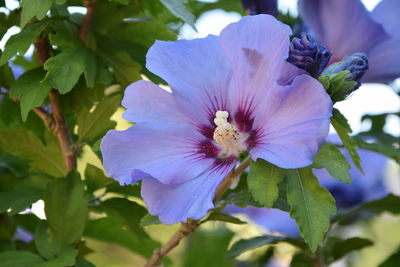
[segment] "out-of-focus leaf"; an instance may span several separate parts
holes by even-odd
[[[329,143],[325,143],[320,149],[318,153],[314,159],[314,167],[320,168],[324,168],[328,171],[331,176],[340,181],[348,184],[351,183],[351,177],[349,171],[351,168],[345,157],[335,145]]]
[[[357,237],[353,237],[345,240],[338,238],[328,238],[327,244],[324,248],[324,259],[326,264],[330,264],[342,258],[349,253],[373,245],[373,242],[368,239],[361,238]]]
[[[245,224],[247,223],[235,217],[228,214],[223,213],[218,211],[214,211],[207,217],[205,221],[219,221],[236,224]]]
[[[11,68],[8,65],[4,65],[0,67],[0,87],[3,87],[9,89],[14,82],[15,80],[13,72]],[[1,51],[0,54],[1,56]]]
[[[23,129],[17,129],[10,131],[0,129],[0,147],[6,151],[17,156],[31,161],[31,166],[35,169],[56,177],[64,176],[66,172],[65,170],[63,156],[55,137],[49,133],[46,137],[46,145],[43,144],[40,139],[31,132]]]
[[[233,204],[241,208],[244,208],[248,206],[262,207],[264,207],[254,200],[251,194],[247,189],[244,189],[237,192],[232,192],[228,194],[225,200],[227,204]]]
[[[124,87],[125,87],[141,78],[140,74],[141,66],[136,62],[131,59],[130,55],[124,52],[118,51],[117,52],[107,51],[107,53],[101,54],[106,61],[111,65],[117,81]]]
[[[46,98],[48,93],[52,89],[49,85],[45,83],[41,83],[46,73],[41,68],[37,68],[30,71],[26,72],[20,76],[10,89],[10,96],[14,98],[19,98],[21,107],[21,113],[23,121],[26,121],[28,113],[35,107],[41,106]]]
[[[87,187],[87,191],[88,193],[92,193],[96,190],[104,187],[111,183],[112,183],[112,179],[108,178],[105,176],[103,171],[96,167],[90,164],[88,164],[85,171],[85,182]]]
[[[161,223],[158,217],[150,214],[147,214],[141,218],[140,223],[140,227],[142,228],[149,225],[157,224],[161,224]]]
[[[274,203],[277,199],[279,195],[279,189],[278,185],[283,179],[285,174],[282,169],[262,159],[258,159],[256,162],[252,162],[250,167],[250,171],[247,177],[247,181],[249,190],[256,201],[268,208],[272,208]]]
[[[206,231],[198,229],[195,234],[191,236],[184,254],[183,265],[181,266],[188,267],[199,267],[208,266],[229,267],[234,266],[232,259],[229,259],[224,256],[228,247],[229,243],[233,236],[233,233],[227,229],[222,227],[211,231]]]
[[[34,17],[35,17],[39,20],[43,19],[46,15],[46,14],[49,10],[53,2],[53,0],[22,0],[21,24],[21,28],[22,28]]]
[[[45,262],[36,265],[33,267],[51,267],[70,266],[74,266],[75,262],[75,258],[79,251],[71,247],[68,247],[62,251],[60,255],[59,255],[55,258]]]
[[[38,223],[35,230],[34,239],[36,247],[40,255],[44,257],[46,259],[50,259],[54,258],[57,254],[57,249],[49,238],[48,234],[48,225],[47,221],[43,220],[42,220],[38,222]]]
[[[362,149],[364,149],[376,152],[384,155],[391,158],[397,162],[399,165],[400,163],[400,149],[396,147],[399,144],[398,137],[394,137],[387,134],[383,134],[386,136],[378,135],[377,137],[379,138],[375,138],[373,139],[377,139],[372,142],[366,142],[360,138],[356,138],[357,145]],[[377,136],[372,136],[375,137]],[[381,140],[384,139],[386,140]]]
[[[330,217],[336,213],[335,199],[330,195],[329,191],[319,185],[318,181],[309,168],[304,168],[302,169],[288,170],[287,175],[287,196],[288,202],[291,206],[290,216],[296,220],[301,234],[310,247],[312,251],[316,250],[318,246],[322,241],[325,233],[329,227]]]
[[[171,13],[177,17],[181,19],[188,24],[194,29],[196,30],[195,25],[195,18],[194,16],[188,9],[185,5],[187,2],[187,0],[160,0]]]
[[[232,245],[228,252],[227,256],[230,257],[236,257],[249,250],[250,250],[266,245],[271,244],[275,244],[279,242],[286,242],[291,243],[291,244],[300,248],[304,249],[304,243],[296,239],[290,238],[280,237],[282,236],[263,235],[265,236],[261,236],[248,239],[241,239]]]
[[[361,160],[356,150],[357,146],[355,142],[349,135],[350,132],[351,134],[351,130],[348,125],[347,120],[345,120],[343,115],[336,109],[334,109],[333,112],[333,116],[331,119],[331,124],[332,124],[343,143],[343,144],[348,151],[350,156],[352,159],[356,167],[363,173],[364,173],[360,163],[362,161]]]
[[[88,198],[84,190],[84,184],[80,179],[78,172],[72,171],[67,177],[60,179],[56,179],[48,185],[43,199],[45,203],[45,212],[51,232],[56,244],[60,248],[60,252],[67,247],[73,245],[80,240],[84,229],[88,211]]]
[[[75,265],[77,267],[96,267],[95,265],[84,258],[80,257],[79,256],[76,260]]]
[[[398,248],[397,251],[380,264],[378,267],[397,267],[399,265],[400,259],[400,248]]]
[[[149,257],[152,253],[153,249],[160,245],[155,242],[153,244],[149,244],[144,242],[136,235],[132,232],[125,229],[123,224],[120,219],[113,217],[109,216],[107,217],[89,221],[88,222],[85,229],[84,236],[112,243],[117,244],[124,247],[145,257]]]
[[[0,253],[0,267],[31,267],[37,264],[43,263],[43,259],[42,259],[37,255],[27,251],[8,251]]]
[[[34,23],[23,29],[21,32],[10,37],[6,44],[0,59],[0,66],[6,63],[10,59],[18,53],[21,55],[25,54],[29,47],[34,41],[39,34],[48,26],[51,20],[45,18],[44,20]]]
[[[103,135],[105,131],[109,130],[115,126],[115,122],[110,121],[110,117],[114,114],[118,107],[120,102],[120,95],[116,95],[111,97],[106,98],[95,107],[94,111],[90,112],[89,110],[80,112],[77,119],[78,131],[79,138],[78,142],[91,141],[98,137]]]

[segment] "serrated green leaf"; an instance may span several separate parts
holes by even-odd
[[[338,110],[334,109],[333,114],[333,115],[330,120],[332,125],[336,131],[342,141],[344,146],[348,151],[351,158],[356,167],[363,173],[365,173],[364,172],[361,165],[361,160],[356,150],[357,146],[356,142],[348,135],[351,131],[351,130],[347,122],[347,120],[343,120],[344,117]]]
[[[33,267],[51,267],[70,266],[74,266],[75,262],[75,258],[79,251],[71,247],[68,247],[63,251],[55,258],[45,262],[36,265]]]
[[[27,251],[6,251],[1,253],[0,254],[0,267],[31,267],[35,265],[43,262],[43,260],[37,255]]]
[[[65,169],[63,155],[55,137],[48,133],[46,136],[46,144],[45,146],[38,137],[30,131],[22,129],[16,129],[8,131],[0,129],[0,147],[6,151],[18,157],[31,161],[31,167],[35,169],[55,177],[60,177],[65,175],[66,171]]]
[[[174,15],[190,25],[194,30],[196,30],[195,23],[195,18],[194,16],[188,9],[185,5],[188,2],[185,0],[160,0],[169,11]]]
[[[368,239],[355,237],[344,240],[337,238],[329,238],[327,244],[324,249],[324,257],[326,264],[330,264],[342,258],[349,253],[373,245],[373,242]]]
[[[56,244],[61,251],[69,246],[74,245],[80,240],[84,229],[88,211],[88,198],[84,190],[84,183],[81,181],[78,173],[74,171],[64,178],[56,179],[48,185],[43,199],[45,203],[45,212],[51,232]]]
[[[74,47],[68,48],[63,51],[55,56],[49,58],[44,65],[44,69],[48,71],[46,77],[42,82],[47,83],[52,87],[57,89],[62,94],[69,92],[75,86],[78,81],[80,77],[84,72],[86,67],[87,59],[90,53],[85,47],[81,46]]]
[[[262,159],[257,159],[257,162],[252,162],[250,167],[250,171],[247,177],[248,188],[252,195],[254,199],[264,206],[268,208],[272,208],[274,203],[277,199],[279,195],[279,189],[278,185],[283,179],[285,174],[282,169]]]
[[[114,114],[118,107],[120,102],[120,95],[116,95],[111,97],[106,98],[95,107],[94,111],[90,112],[89,110],[80,112],[77,119],[78,131],[79,138],[78,142],[91,141],[100,136],[104,134],[105,131],[114,127],[116,122],[110,121],[110,117]]]
[[[106,61],[110,64],[112,68],[117,81],[124,87],[125,87],[134,82],[141,79],[140,72],[141,68],[140,64],[139,64],[131,59],[130,55],[124,52],[117,52],[107,51],[107,53],[103,53],[102,55]]]
[[[21,20],[21,28],[25,27],[26,24],[34,17],[35,17],[39,20],[41,20],[45,17],[47,12],[48,12],[53,2],[53,0],[22,0],[21,7],[22,5]]]
[[[333,118],[345,129],[348,134],[352,133],[352,131],[351,127],[346,118],[338,109],[334,108],[333,109],[332,114],[333,112],[332,118]]]
[[[39,34],[48,26],[51,21],[50,19],[44,19],[44,20],[34,23],[23,29],[21,32],[10,37],[6,44],[0,59],[0,66],[4,65],[10,59],[18,53],[21,55],[25,54],[29,47],[34,41]]]
[[[114,181],[113,180],[105,176],[104,172],[100,169],[90,164],[89,163],[86,167],[85,174],[85,183],[87,187],[87,191],[88,193],[92,193],[98,189],[102,188],[112,183]]]
[[[230,223],[237,224],[245,224],[247,223],[231,215],[223,213],[219,211],[214,211],[207,217],[205,221],[218,221]]]
[[[351,183],[351,177],[349,171],[351,167],[344,155],[340,151],[335,145],[329,143],[325,143],[320,149],[318,153],[314,159],[314,165],[318,168],[324,168],[328,171],[331,176],[340,181],[349,184]]]
[[[302,168],[304,169],[287,170],[287,196],[288,202],[291,206],[290,216],[294,218],[299,226],[300,232],[304,239],[309,245],[312,251],[315,251],[324,238],[324,233],[328,230],[329,226],[330,217],[336,213],[335,199],[330,195],[329,191],[319,185],[318,181],[309,168]]]
[[[24,73],[19,77],[10,89],[10,96],[13,98],[19,98],[20,100],[21,112],[22,120],[26,121],[28,114],[34,107],[38,107],[42,105],[48,94],[51,89],[49,85],[45,83],[41,83],[46,74],[44,70],[40,68],[37,68]]]
[[[161,224],[161,223],[158,217],[150,214],[147,214],[141,218],[140,223],[140,227],[143,228],[143,227],[155,224]]]

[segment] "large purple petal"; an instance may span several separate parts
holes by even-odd
[[[158,41],[151,47],[147,55],[147,60],[146,67],[151,71],[167,81],[172,88],[173,93],[185,100],[188,114],[194,121],[203,124],[210,124],[217,110],[228,110],[228,101],[227,97],[231,79],[231,70],[219,44],[218,37],[210,35],[208,37],[200,39],[188,40],[180,40],[172,42]]]
[[[170,123],[161,130],[155,126],[144,123],[133,126],[125,131],[110,130],[102,140],[101,147],[104,167],[108,175],[122,184],[128,184],[144,178],[146,173],[163,183],[170,184],[179,184],[196,177],[205,171],[214,163],[215,159],[210,157],[204,157],[199,153],[198,140],[202,140],[203,137],[195,130],[193,126],[183,123]]]
[[[234,76],[234,85],[229,92],[232,105],[241,109],[245,110],[268,98],[268,95],[271,90],[264,90],[281,79],[281,65],[288,56],[289,38],[291,31],[288,26],[280,22],[270,15],[256,15],[242,18],[239,22],[230,24],[221,32],[220,39],[221,45],[233,68]]]
[[[285,87],[281,87],[281,95],[275,96],[275,103],[272,105],[262,103],[254,113],[261,115],[255,117],[254,126],[256,130],[255,139],[255,146],[250,152],[253,159],[262,158],[274,164],[284,168],[297,168],[306,166],[312,163],[312,159],[318,151],[320,145],[324,140],[328,133],[329,129],[329,118],[331,117],[332,103],[321,84],[314,79],[306,75],[302,75],[295,78],[291,85]]]
[[[215,192],[218,186],[224,178],[234,166],[234,164],[224,166],[224,168],[216,171],[208,171],[194,179],[179,185],[165,185],[152,178],[147,178],[142,181],[141,195],[145,202],[150,214],[158,216],[161,222],[165,224],[172,224],[180,222],[186,222],[188,218],[199,219],[205,216],[208,210],[214,208],[213,199]]]
[[[364,82],[370,82],[389,83],[395,79],[400,77],[400,36],[386,41],[381,43],[375,47],[370,51],[368,55],[369,65],[369,70],[365,74],[362,80]]]
[[[140,80],[128,86],[125,91],[124,97],[121,104],[127,109],[123,115],[124,119],[136,123],[147,122],[151,122],[155,125],[163,125],[166,123],[174,122],[179,123],[188,121],[188,119],[185,115],[185,110],[180,107],[176,99],[171,93],[148,81]]]
[[[385,29],[389,34],[393,36],[400,37],[400,22],[399,18],[400,6],[400,0],[383,0],[376,6],[372,12],[372,17],[378,22],[382,24]]]
[[[381,25],[373,20],[369,13],[363,5],[360,0],[299,0],[299,6],[300,14],[307,27],[309,27],[314,36],[319,42],[327,47],[333,53],[332,62],[340,61],[343,57],[348,56],[354,53],[359,52],[367,53],[372,48],[376,45],[389,37]]]

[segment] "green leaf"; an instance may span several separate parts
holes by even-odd
[[[86,85],[89,87],[93,87],[95,84],[97,72],[97,61],[96,54],[90,50],[88,48],[87,53],[86,62],[86,66],[84,70],[84,74],[86,81]]]
[[[244,189],[237,192],[233,192],[229,193],[225,200],[228,204],[233,204],[241,208],[244,208],[248,206],[262,207],[264,207],[254,200],[251,194],[248,190]]]
[[[196,30],[195,23],[195,18],[193,14],[189,11],[185,5],[188,2],[185,0],[160,0],[169,11],[174,15],[190,25],[194,30]]]
[[[41,83],[46,74],[44,70],[40,68],[37,68],[24,73],[17,80],[13,85],[10,90],[10,96],[13,98],[20,98],[21,114],[23,121],[26,121],[28,114],[34,107],[38,107],[42,105],[48,94],[51,89],[49,85],[45,83]]]
[[[35,265],[43,262],[43,260],[37,255],[27,251],[8,251],[0,253],[0,267],[31,267]]]
[[[218,221],[230,223],[237,224],[245,224],[247,223],[235,217],[228,214],[223,213],[218,211],[214,211],[208,216],[204,222],[207,221]]]
[[[331,176],[340,181],[349,184],[351,183],[351,177],[349,171],[351,167],[344,155],[340,151],[335,145],[329,143],[325,143],[320,149],[318,153],[314,159],[314,163],[315,167],[320,168],[324,168],[328,171]]]
[[[92,193],[98,189],[102,188],[112,183],[113,180],[105,176],[104,172],[100,169],[94,166],[95,165],[88,164],[85,171],[85,182],[87,187],[87,191],[88,193]]]
[[[80,112],[77,119],[78,131],[79,138],[78,142],[91,141],[103,135],[105,131],[109,130],[115,126],[115,122],[111,121],[110,122],[110,118],[115,112],[119,106],[120,100],[120,95],[114,95],[116,96],[109,97],[105,99],[97,105],[91,113],[89,110]]]
[[[44,19],[25,28],[19,33],[14,35],[10,37],[6,44],[3,52],[0,59],[0,66],[4,65],[10,59],[18,53],[21,55],[25,54],[29,47],[34,41],[39,34],[48,26],[51,20],[47,19]]]
[[[331,119],[331,124],[332,124],[343,143],[343,144],[348,151],[350,156],[352,159],[356,167],[363,173],[364,173],[360,163],[362,161],[361,160],[356,150],[357,146],[355,142],[349,135],[349,134],[351,130],[348,125],[347,123],[348,122],[343,120],[343,116],[338,110],[334,109],[333,113],[333,117]]]
[[[265,235],[248,239],[241,239],[232,245],[228,252],[227,257],[236,257],[249,250],[250,250],[266,245],[271,244],[275,244],[279,242],[288,242],[300,248],[304,247],[303,243],[295,239],[291,238],[287,238],[279,236]]]
[[[109,216],[107,217],[89,221],[88,222],[85,229],[84,236],[112,243],[117,244],[141,255],[145,257],[149,257],[151,255],[154,248],[158,247],[158,244],[154,245],[149,244],[145,243],[134,233],[125,229],[124,225],[120,219],[113,217]]]
[[[400,246],[394,254],[393,254],[385,260],[385,261],[381,263],[378,267],[397,267],[400,261]]]
[[[47,83],[52,87],[58,89],[61,94],[64,94],[68,92],[75,86],[78,81],[80,77],[85,71],[86,66],[88,59],[93,57],[92,52],[86,48],[82,46],[77,46],[75,47],[71,47],[66,49],[60,53],[48,59],[44,65],[44,69],[48,71],[48,72],[45,78],[42,82]],[[92,67],[92,61],[88,67]]]
[[[49,10],[53,2],[53,0],[22,0],[21,24],[21,28],[22,28],[34,17],[35,17],[39,20],[43,19],[46,15],[46,14]]]
[[[8,131],[0,129],[0,145],[2,149],[14,155],[31,161],[31,167],[55,177],[65,176],[66,171],[64,165],[64,161],[63,156],[56,139],[49,132],[46,136],[46,145],[44,145],[38,137],[28,130],[18,129]]]
[[[140,227],[143,228],[143,227],[155,224],[161,224],[161,223],[158,217],[150,214],[147,214],[141,218],[140,223]]]
[[[57,254],[58,253],[57,249],[51,241],[48,236],[48,229],[49,229],[47,221],[43,220],[39,221],[36,227],[34,235],[34,241],[37,249],[40,255],[44,257],[46,259],[50,259],[54,258]]]
[[[4,65],[0,67],[0,86],[9,89],[11,86],[15,81],[14,74],[11,68],[8,65]],[[1,56],[1,51],[0,54]]]
[[[332,74],[328,73],[324,75],[321,75],[318,79],[323,85],[325,89],[330,96],[333,102],[336,102],[344,100],[353,92],[357,84],[357,82],[348,79],[349,71],[343,71],[338,73]]]
[[[330,195],[329,191],[319,185],[318,181],[309,168],[304,168],[302,169],[288,170],[287,175],[287,196],[288,202],[291,206],[290,216],[294,218],[299,226],[300,232],[304,239],[309,245],[312,251],[315,251],[324,238],[324,233],[328,230],[329,226],[330,217],[336,213],[335,199]]]
[[[125,87],[134,82],[141,79],[140,72],[141,68],[140,64],[139,64],[131,59],[130,55],[124,52],[116,51],[115,52],[111,51],[107,51],[107,53],[101,54],[104,58],[110,64],[112,68],[117,81],[124,87]]]
[[[46,262],[35,265],[34,267],[51,267],[70,266],[74,266],[75,262],[75,258],[79,251],[71,247],[67,247],[61,254],[55,258]]]
[[[357,237],[353,237],[345,240],[342,240],[338,238],[329,238],[327,244],[324,249],[324,257],[326,264],[330,264],[342,258],[349,253],[370,246],[374,243],[368,239],[361,238]]]
[[[262,159],[258,159],[256,162],[252,162],[250,167],[250,171],[247,177],[247,181],[249,190],[256,201],[268,208],[272,208],[274,203],[277,199],[279,195],[279,189],[278,185],[283,179],[285,174],[282,169]]]
[[[45,203],[45,212],[52,235],[58,247],[62,250],[67,247],[74,244],[80,240],[84,229],[88,211],[88,198],[85,193],[84,188],[84,184],[80,179],[78,172],[71,172],[67,177],[60,179],[56,179],[48,185],[43,199]]]

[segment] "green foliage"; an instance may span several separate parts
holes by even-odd
[[[318,168],[324,168],[328,171],[331,176],[340,181],[348,184],[351,183],[351,177],[349,171],[351,167],[344,156],[336,146],[332,144],[328,143],[324,143],[324,145],[320,149],[318,153],[314,159],[314,163],[313,167]]]
[[[294,218],[299,226],[300,232],[304,239],[309,245],[312,251],[315,251],[324,238],[324,233],[328,230],[329,226],[330,217],[336,213],[335,201],[328,191],[319,185],[318,181],[309,168],[302,168],[304,169],[288,170],[287,175],[287,196],[288,202],[291,206],[290,214],[292,218]]]
[[[348,80],[349,71],[343,71],[338,73],[332,74],[328,73],[319,77],[319,80],[322,84],[331,98],[333,102],[343,101],[353,92],[355,87],[356,87],[357,83],[356,81]]]
[[[21,28],[25,27],[26,24],[34,17],[35,17],[39,20],[43,19],[50,8],[53,2],[53,0],[22,0],[21,24]]]
[[[185,22],[189,24],[193,29],[196,29],[194,24],[195,22],[195,17],[190,12],[184,4],[188,1],[186,0],[160,0],[167,8],[169,11],[177,17],[181,19]]]
[[[246,224],[246,222],[242,221],[239,219],[235,217],[228,214],[226,214],[216,210],[216,211],[211,212],[204,222],[207,221],[218,221],[230,223],[237,224]]]
[[[373,242],[368,239],[361,238],[357,237],[350,238],[346,240],[343,240],[339,238],[332,237],[328,239],[327,244],[323,251],[325,262],[326,264],[330,264],[342,258],[349,253],[362,249],[369,246],[373,245]]]
[[[43,259],[42,259],[37,255],[27,251],[8,251],[0,253],[0,266],[3,267],[27,267],[36,266],[41,263],[43,263]]]
[[[389,257],[383,262],[377,267],[396,267],[400,261],[400,248],[398,248],[396,252]]]
[[[251,162],[250,171],[247,177],[248,188],[252,195],[254,199],[264,206],[268,208],[272,208],[274,203],[279,197],[279,189],[278,185],[283,179],[285,174],[284,170],[272,164],[261,159],[259,159],[255,162]]]

